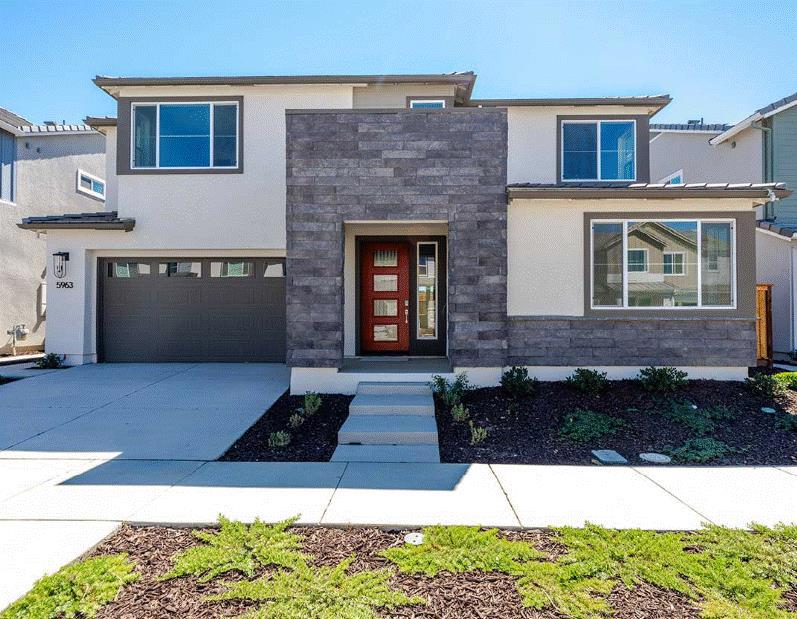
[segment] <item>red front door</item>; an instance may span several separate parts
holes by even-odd
[[[362,352],[409,352],[409,247],[408,243],[390,242],[366,242],[361,247],[361,348]]]

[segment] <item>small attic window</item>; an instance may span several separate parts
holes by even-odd
[[[106,184],[105,180],[90,174],[82,170],[78,169],[77,172],[77,191],[98,199],[105,200]]]
[[[440,109],[445,108],[445,100],[441,99],[411,99],[409,104],[410,109]]]

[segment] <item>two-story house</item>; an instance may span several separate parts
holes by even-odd
[[[0,355],[40,350],[44,347],[47,308],[46,264],[46,243],[43,237],[20,230],[17,226],[21,218],[33,212],[43,215],[70,212],[94,211],[102,208],[105,200],[105,141],[102,135],[84,125],[59,124],[54,122],[39,125],[0,107]]]
[[[136,361],[286,361],[292,369],[291,390],[353,392],[364,372],[374,381],[400,373],[408,380],[427,380],[432,373],[466,370],[476,384],[495,384],[507,365],[525,365],[539,378],[561,378],[577,367],[602,367],[613,377],[633,376],[643,365],[685,366],[692,376],[742,379],[755,361],[755,206],[789,193],[782,185],[650,185],[649,119],[670,101],[667,96],[572,99],[473,99],[474,73],[432,75],[140,78],[97,77],[95,83],[118,101],[116,127],[103,120],[114,182],[105,211],[76,217],[27,217],[20,226],[48,233],[48,252],[57,268],[51,274],[49,350],[67,355],[69,363]]]

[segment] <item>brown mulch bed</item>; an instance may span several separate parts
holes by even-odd
[[[563,382],[542,382],[533,396],[518,401],[514,407],[501,388],[478,389],[469,394],[466,403],[474,424],[488,428],[488,440],[477,446],[470,446],[470,431],[467,424],[453,422],[450,413],[440,401],[435,402],[441,458],[443,462],[475,462],[529,464],[590,464],[592,449],[614,449],[634,464],[643,464],[637,454],[651,451],[660,452],[668,446],[679,447],[688,439],[698,437],[696,433],[661,415],[668,402],[652,397],[635,381],[612,381],[604,394],[597,396],[584,395]],[[772,406],[780,412],[797,413],[797,392],[791,391],[775,403],[749,393],[743,383],[705,380],[692,380],[672,398],[702,407],[726,406],[735,413],[734,419],[717,421],[717,429],[710,436],[729,445],[739,451],[708,463],[712,465],[797,465],[797,433],[778,428],[777,416],[760,413],[761,406]],[[622,419],[627,425],[612,436],[587,444],[576,443],[560,435],[563,418],[577,409],[588,409]]]
[[[157,579],[171,568],[171,559],[176,553],[197,543],[190,530],[159,527],[135,527],[125,524],[119,531],[95,549],[92,555],[126,552],[136,565],[141,577],[137,582],[125,587],[117,599],[99,611],[98,619],[216,619],[239,615],[253,608],[253,604],[242,602],[205,602],[204,597],[221,591],[220,582],[242,578],[231,573],[206,584],[199,583],[193,578],[179,578],[162,582]],[[433,578],[395,573],[390,585],[410,595],[419,595],[427,600],[426,606],[410,606],[377,613],[381,618],[446,619],[555,619],[562,616],[552,611],[538,611],[522,607],[513,578],[504,574],[475,572],[455,575],[444,573]],[[388,532],[376,529],[362,528],[344,530],[318,527],[293,529],[305,537],[304,550],[315,556],[314,565],[332,566],[354,553],[358,556],[351,569],[355,571],[385,568],[393,564],[377,555],[389,547],[403,544],[404,532]],[[697,607],[684,596],[645,584],[630,590],[618,586],[608,598],[619,619],[690,619],[700,617]],[[533,530],[506,532],[507,537],[529,541],[542,551],[555,550],[557,545],[550,533]]]
[[[337,433],[348,415],[348,408],[353,396],[321,394],[322,407],[297,428],[290,428],[288,420],[303,404],[304,396],[291,396],[286,392],[262,415],[258,421],[218,459],[224,461],[254,461],[259,462],[282,461],[329,461],[337,444]],[[291,442],[287,447],[275,448],[267,447],[270,433],[287,430],[291,435]]]

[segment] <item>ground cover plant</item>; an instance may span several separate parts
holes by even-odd
[[[797,619],[797,526],[761,527],[744,530],[713,526],[694,532],[619,531],[592,525],[523,531],[485,530],[473,527],[426,527],[419,545],[404,540],[406,532],[364,528],[342,529],[294,527],[288,523],[247,525],[222,520],[221,527],[192,531],[171,528],[126,526],[93,551],[94,557],[128,556],[138,575],[96,612],[99,619],[118,619],[132,617],[323,619],[416,618],[467,619],[498,617],[505,619],[591,619],[616,618]],[[252,558],[233,569],[223,556]],[[196,549],[215,548],[207,557]],[[266,554],[255,560],[253,547]]]
[[[565,417],[559,434],[573,441],[586,444],[598,440],[615,433],[625,425],[624,421],[605,414],[583,409],[577,409]]]
[[[48,353],[34,362],[34,367],[37,369],[59,369],[64,367],[64,356],[53,353]]]

